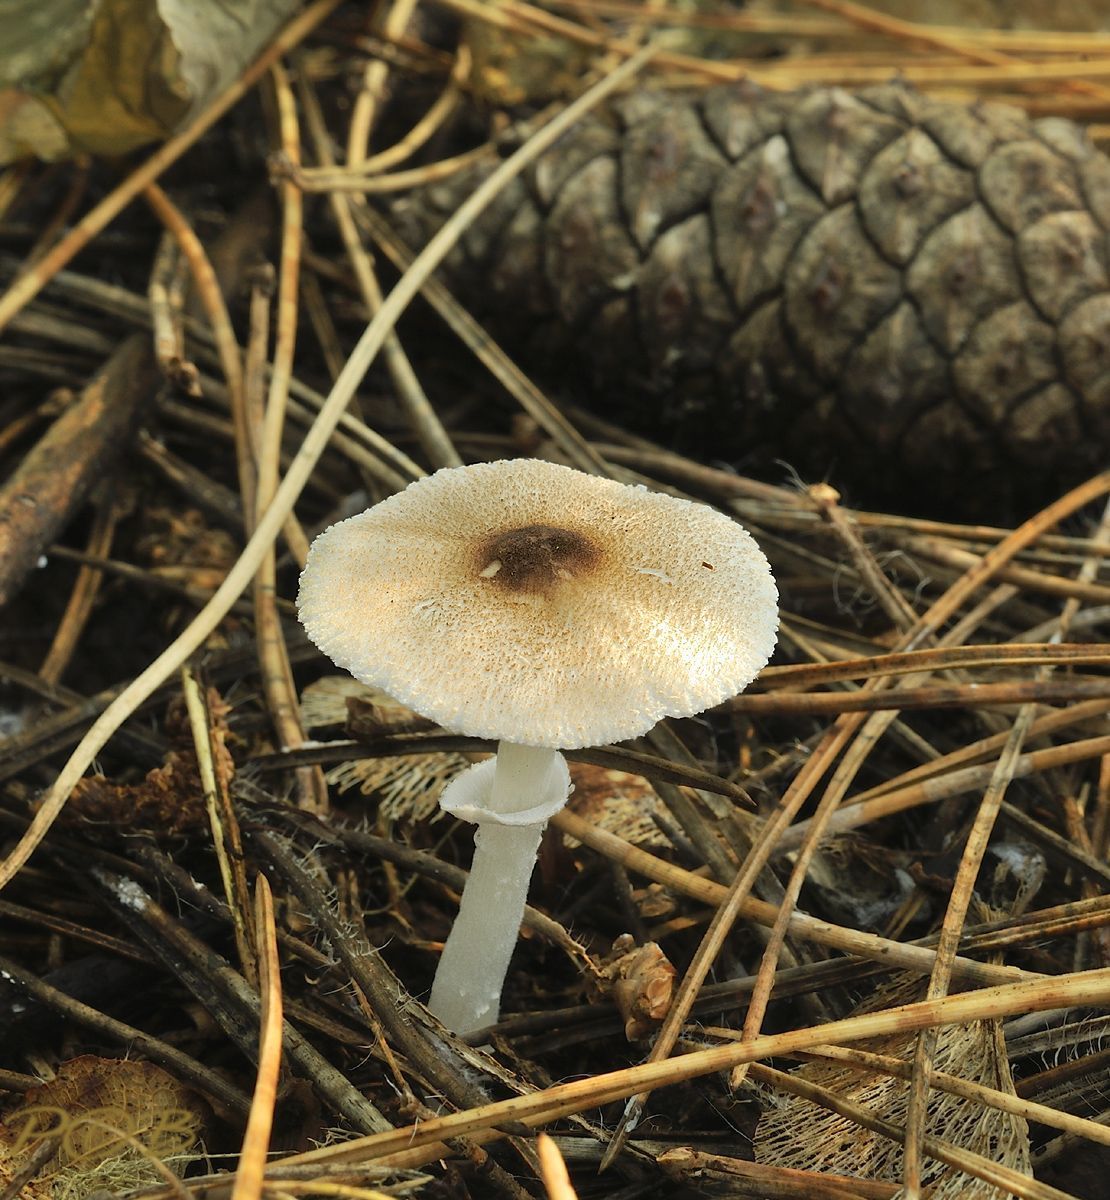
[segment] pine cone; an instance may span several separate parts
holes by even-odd
[[[749,467],[774,455],[872,496],[908,485],[931,494],[1028,497],[1102,467],[1110,439],[1110,160],[1092,147],[1080,127],[1063,119],[1031,120],[1019,110],[994,104],[956,105],[892,84],[853,95],[835,88],[772,96],[729,85],[688,97],[652,91],[637,92],[570,133],[487,211],[446,266],[451,283],[550,387],[587,386],[604,413],[695,452]],[[395,210],[405,233],[421,242],[475,185],[475,171],[421,193]]]

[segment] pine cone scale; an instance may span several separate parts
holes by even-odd
[[[1110,163],[1074,124],[1060,118],[1035,122],[1009,106],[938,102],[900,86],[763,96],[731,85],[691,96],[638,92],[571,132],[530,170],[522,186],[483,220],[448,267],[461,296],[502,333],[527,323],[558,362],[560,385],[600,390],[610,418],[627,419],[683,448],[745,464],[754,453],[779,455],[814,473],[835,466],[849,480],[917,487],[924,481],[953,495],[951,479],[979,472],[967,489],[1006,485],[1021,497],[1102,466],[1110,430]],[[417,196],[396,210],[406,233],[422,241],[446,212],[443,184],[433,205]],[[463,173],[450,183],[458,199],[475,186],[476,173]],[[545,363],[524,361],[544,381]],[[577,383],[567,361],[581,362]]]

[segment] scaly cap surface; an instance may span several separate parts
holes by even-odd
[[[311,640],[336,663],[452,731],[537,746],[573,748],[638,737],[665,716],[692,715],[743,690],[770,658],[777,634],[777,592],[768,563],[751,536],[733,520],[712,508],[537,460],[518,459],[441,470],[321,534],[312,545],[298,596],[299,616]]]

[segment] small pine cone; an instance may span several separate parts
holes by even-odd
[[[468,233],[446,267],[457,292],[549,386],[582,388],[604,414],[700,454],[756,469],[773,457],[850,482],[857,495],[971,498],[1026,507],[1034,497],[1103,466],[1110,437],[1110,162],[1073,122],[1030,119],[1017,109],[988,103],[962,107],[891,84],[853,94],[834,88],[771,96],[744,86],[717,87],[688,98],[654,91],[636,92],[574,130],[503,194]],[[419,244],[478,182],[475,170],[428,189],[395,209],[401,229]]]

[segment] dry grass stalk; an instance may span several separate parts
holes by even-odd
[[[207,698],[193,672],[184,667],[181,674],[182,687],[212,839],[228,906],[232,916],[240,965],[247,979],[258,981],[257,952],[249,922],[250,904],[239,824],[230,796],[230,767],[226,752],[220,759],[221,770],[217,770],[213,746],[213,720],[209,712]]]
[[[258,875],[255,887],[254,922],[254,942],[259,951],[259,974],[261,1001],[259,1049],[256,1083],[230,1200],[259,1200],[263,1193],[280,1074],[283,1012],[279,957],[272,896],[266,876]]]
[[[1104,970],[999,987],[901,1006],[884,1012],[846,1019],[815,1028],[759,1036],[747,1042],[688,1054],[570,1083],[556,1085],[542,1091],[388,1133],[294,1156],[288,1162],[372,1161],[385,1158],[395,1164],[400,1153],[430,1146],[445,1137],[493,1132],[502,1122],[515,1121],[535,1125],[661,1086],[672,1085],[697,1076],[822,1044],[822,1040],[842,1043],[891,1034],[911,1032],[941,1024],[961,1024],[974,1020],[999,1018],[1018,1012],[1032,1012],[1074,1003],[1099,1005],[1110,999],[1110,971]]]
[[[548,1194],[548,1200],[577,1200],[577,1195],[572,1186],[565,1162],[555,1142],[545,1134],[541,1133],[537,1139],[537,1147],[543,1182]]]
[[[423,390],[416,373],[396,334],[391,331],[383,341],[382,352],[403,406],[423,450],[436,467],[459,466],[462,462],[438,416]],[[363,247],[356,225],[352,199],[332,188],[328,192],[333,217],[339,230],[366,309],[372,318],[381,310],[383,296],[372,261]],[[322,112],[311,85],[302,72],[300,97],[316,155],[324,167],[334,168],[334,161]]]

